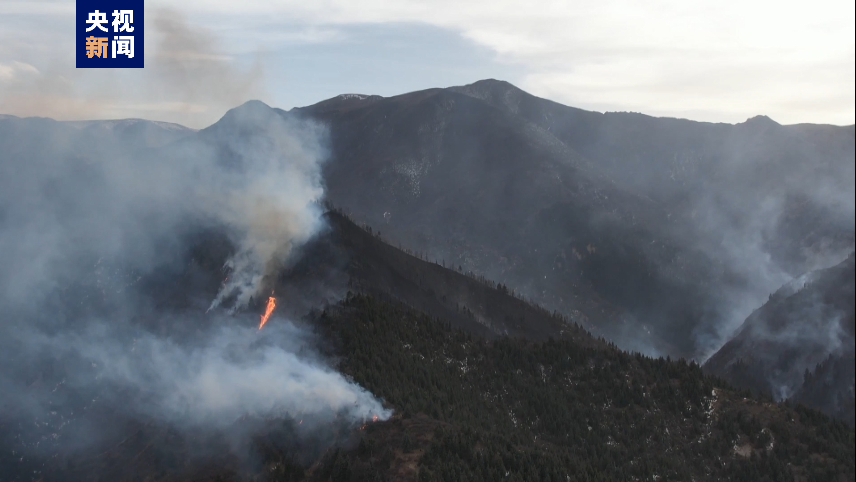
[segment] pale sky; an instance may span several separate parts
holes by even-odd
[[[307,105],[344,93],[394,95],[425,88],[467,84],[485,78],[504,79],[531,93],[565,104],[597,111],[629,111],[715,122],[740,122],[762,113],[783,124],[809,122],[845,125],[854,124],[854,51],[854,2],[839,0],[804,2],[746,0],[692,1],[567,0],[563,1],[390,1],[380,0],[340,1],[184,0],[180,2],[146,0],[146,68],[142,70],[79,70],[74,68],[74,0],[0,0],[0,113],[66,119],[139,117],[203,127],[215,121],[229,108],[255,97],[281,109]]]

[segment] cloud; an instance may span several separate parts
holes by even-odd
[[[288,1],[273,3],[257,0],[238,2],[188,0],[179,6],[159,0],[147,3],[151,18],[157,18],[149,28],[160,53],[153,61],[166,68],[167,74],[148,77],[137,86],[159,86],[145,91],[135,104],[173,102],[178,110],[163,119],[199,127],[211,122],[229,101],[234,105],[250,98],[286,98],[282,82],[268,84],[272,90],[265,92],[257,52],[275,53],[293,45],[346,44],[354,39],[342,33],[342,28],[377,25],[423,24],[450,31],[473,43],[487,48],[486,57],[515,67],[522,88],[563,103],[594,110],[628,110],[708,121],[739,122],[758,114],[766,114],[782,123],[813,122],[843,124],[854,123],[854,36],[853,3],[834,0],[815,2],[810,8],[789,9],[768,0],[741,2],[689,3],[670,0],[648,4],[626,1],[527,2],[511,1],[459,3],[444,0],[432,2],[374,0],[357,4],[338,0],[320,3]],[[57,2],[16,2],[5,7],[14,23],[3,25],[0,61],[25,61],[37,66],[60,50],[73,59],[72,46],[55,33],[74,28],[55,12],[64,11]],[[119,99],[127,103],[128,92],[113,99],[102,115],[133,116],[140,111],[118,105]],[[19,39],[33,28],[20,30],[20,20],[47,33],[28,46]],[[0,109],[5,113],[52,115],[45,105],[13,111],[0,100]],[[337,93],[354,91],[348,76],[336,75]],[[494,76],[472,66],[472,82],[476,76],[503,77],[507,72],[497,63]],[[178,102],[204,107],[207,113],[189,113]],[[412,52],[417,57],[433,48],[428,38],[425,45]],[[315,67],[331,73],[337,68],[320,60]],[[424,60],[442,69],[443,58]],[[314,90],[314,85],[297,85],[288,88]],[[410,88],[403,83],[395,94]],[[183,52],[179,57],[167,52],[175,50]],[[222,88],[212,80],[222,77]]]
[[[599,110],[636,110],[657,115],[680,116],[687,113],[704,113],[700,120],[739,122],[762,112],[783,123],[807,122],[854,123],[854,6],[847,2],[832,0],[816,3],[809,9],[785,9],[770,1],[695,3],[664,1],[649,5],[626,1],[528,2],[434,2],[430,3],[374,1],[360,4],[338,1],[310,4],[295,2],[270,3],[252,0],[238,5],[225,2],[203,2],[211,17],[230,16],[232,24],[253,25],[260,16],[277,15],[313,26],[405,22],[419,22],[453,30],[462,36],[493,50],[500,59],[521,65],[526,73],[521,87],[568,104]],[[821,100],[816,107],[793,105],[793,99]],[[201,13],[202,2],[191,0],[184,8]],[[260,41],[269,32],[263,28],[258,34]]]
[[[39,74],[39,71],[33,66],[24,62],[12,61],[13,62],[4,63],[0,62],[0,82],[11,82],[21,78],[25,78],[29,76]]]

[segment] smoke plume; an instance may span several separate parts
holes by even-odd
[[[330,426],[330,421],[356,425],[374,416],[386,418],[390,414],[371,394],[331,369],[318,352],[311,330],[276,315],[262,332],[250,298],[268,290],[275,274],[292,253],[322,226],[317,200],[323,193],[319,169],[327,154],[326,129],[253,101],[227,113],[218,124],[161,147],[128,146],[121,137],[122,122],[83,125],[42,119],[0,119],[0,348],[0,425],[18,427],[8,442],[26,461],[121,436],[119,420],[140,418],[179,427],[226,427],[245,416],[306,418],[305,428]],[[228,306],[231,315],[217,309],[204,313],[212,304]],[[147,128],[170,130],[170,126],[149,124]]]

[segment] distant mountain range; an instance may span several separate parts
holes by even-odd
[[[75,148],[82,149],[88,144],[100,144],[106,141],[116,142],[130,148],[162,146],[190,135],[197,131],[179,124],[139,119],[73,121],[57,121],[46,118],[21,118],[9,115],[0,115],[0,121],[5,121],[0,135],[7,136],[4,141],[8,146],[16,135],[23,136],[14,140],[21,146],[34,141],[33,136],[40,134],[44,138],[59,136],[76,143]],[[64,144],[55,147],[66,148]]]
[[[245,168],[236,149],[270,135],[266,127],[275,119],[312,121],[325,133],[323,228],[264,281],[279,299],[278,313],[307,325],[323,342],[325,360],[396,412],[391,420],[350,432],[334,424],[308,446],[295,442],[296,419],[261,420],[247,414],[227,431],[254,435],[239,449],[205,430],[185,433],[155,419],[137,419],[65,383],[64,371],[80,362],[64,354],[51,354],[42,365],[25,365],[0,352],[0,367],[12,367],[32,393],[48,388],[55,413],[96,421],[105,433],[94,453],[59,450],[63,424],[39,413],[0,411],[0,468],[23,482],[37,470],[48,480],[91,480],[94,473],[108,480],[233,480],[268,476],[273,480],[604,480],[662,477],[673,480],[852,480],[854,373],[854,126],[780,125],[763,115],[735,125],[579,110],[533,96],[505,82],[487,80],[466,86],[422,91],[391,97],[349,94],[286,112],[253,100],[228,112],[220,121],[202,130],[143,120],[65,122],[0,115],[0,174],[12,179],[19,164],[54,166],[45,159],[62,159],[45,196],[61,201],[103,181],[91,164],[122,149],[136,160],[175,163],[203,150],[235,173]],[[181,224],[172,261],[138,277],[129,266],[111,265],[111,284],[131,286],[150,309],[128,317],[136,327],[188,346],[211,326],[205,312],[224,281],[223,265],[237,247],[223,227],[201,218]],[[89,271],[101,273],[97,260],[85,260],[49,304],[63,324],[79,315],[107,319],[119,309]],[[238,323],[261,309],[265,299],[255,299],[234,317]],[[39,447],[45,459],[18,457],[21,447]],[[1,230],[15,212],[0,204]],[[216,440],[202,452],[195,448],[203,440]],[[118,392],[112,402],[127,400],[131,392]]]
[[[721,345],[742,320],[781,285],[808,270],[834,265],[846,256],[854,247],[854,126],[782,125],[762,116],[734,125],[651,117],[641,114],[588,112],[534,97],[505,82],[488,80],[462,87],[433,89],[387,98],[375,96],[341,96],[289,113],[316,119],[330,127],[332,152],[324,171],[327,199],[361,221],[380,229],[391,241],[503,282],[546,307],[559,310],[630,350],[705,358]]]

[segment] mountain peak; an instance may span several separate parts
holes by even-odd
[[[264,114],[271,113],[274,109],[262,101],[253,99],[254,100],[249,100],[239,106],[229,110],[223,117],[230,115],[230,113],[253,114]]]
[[[486,79],[482,79],[467,85],[464,87],[476,87],[491,88],[496,89],[498,88],[503,89],[507,89],[509,88],[519,90],[521,90],[515,86],[508,81],[497,79],[490,78]]]
[[[222,129],[229,129],[241,132],[255,129],[261,126],[268,124],[271,120],[286,113],[280,109],[271,107],[265,103],[259,100],[249,100],[241,105],[231,109],[226,112],[221,119],[214,124],[203,130],[204,132],[215,131]]]
[[[507,81],[494,79],[483,79],[467,85],[451,87],[447,89],[475,96],[480,96],[479,94],[505,95],[511,92],[518,93],[523,93],[525,92]]]
[[[769,117],[765,115],[757,115],[746,120],[743,124],[750,126],[779,126],[781,125]]]
[[[466,95],[483,100],[498,107],[504,107],[509,109],[514,113],[518,112],[520,101],[527,93],[508,82],[494,79],[485,79],[464,86],[450,87],[448,90]]]

